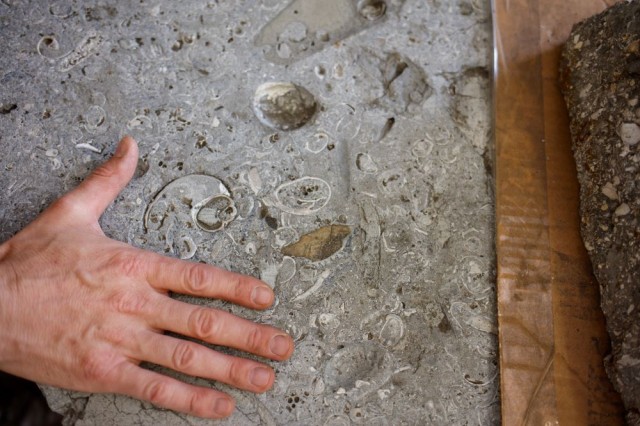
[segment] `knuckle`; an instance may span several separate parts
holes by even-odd
[[[112,354],[105,352],[94,352],[85,356],[82,363],[82,371],[85,378],[88,382],[107,382],[116,365],[115,358]]]
[[[195,352],[192,345],[188,342],[179,342],[176,346],[173,353],[172,358],[172,364],[174,369],[180,371],[185,371],[189,369],[192,365],[195,357]]]
[[[229,280],[229,284],[232,293],[232,297],[236,300],[242,300],[246,293],[246,289],[250,287],[247,284],[246,280],[239,276],[234,276]]]
[[[92,172],[91,177],[106,178],[111,178],[117,174],[117,168],[115,162],[106,162],[98,167]]]
[[[112,304],[115,310],[118,312],[126,314],[137,314],[144,313],[149,304],[149,297],[146,295],[126,290],[122,290],[114,293],[112,297]]]
[[[102,338],[106,341],[116,346],[120,346],[125,340],[125,332],[121,329],[114,327],[106,327],[101,330]]]
[[[211,405],[207,403],[208,399],[204,391],[197,390],[193,392],[189,398],[189,412],[197,416],[204,417],[211,413]]]
[[[242,364],[239,360],[232,360],[229,365],[229,367],[227,370],[228,380],[228,384],[238,387],[245,385],[247,381],[247,374],[245,369]]]
[[[113,261],[118,271],[125,275],[129,277],[136,276],[140,275],[144,270],[145,263],[142,257],[139,255],[130,251],[124,251],[115,256]]]
[[[162,406],[166,406],[170,398],[168,385],[165,381],[160,379],[156,379],[151,381],[145,385],[143,392],[143,398],[148,401],[156,405]]]
[[[77,200],[76,200],[72,195],[68,194],[61,197],[54,201],[48,209],[49,212],[59,214],[65,216],[72,216],[79,212],[80,206]]]
[[[202,293],[207,287],[209,279],[209,274],[202,265],[196,263],[189,265],[186,271],[184,287],[190,293]]]
[[[197,308],[190,314],[189,323],[189,329],[193,335],[193,336],[202,340],[209,340],[214,338],[218,333],[218,323],[219,321],[218,314],[213,310],[205,308]]]
[[[263,334],[259,327],[254,326],[247,336],[246,341],[246,347],[249,352],[256,353],[261,352]]]

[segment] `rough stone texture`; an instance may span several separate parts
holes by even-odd
[[[240,408],[227,423],[235,425],[350,425],[496,424],[500,421],[494,276],[494,213],[489,161],[490,117],[488,66],[491,49],[489,2],[477,0],[389,0],[383,10],[378,3],[343,0],[278,0],[34,1],[0,0],[0,241],[9,238],[61,193],[73,187],[112,152],[119,137],[130,132],[140,143],[141,159],[137,176],[101,219],[107,235],[149,250],[213,264],[260,277],[275,286],[278,302],[272,310],[258,313],[213,301],[182,299],[223,309],[289,329],[296,341],[296,351],[289,363],[273,363],[278,372],[275,388],[262,396],[230,390]],[[157,425],[210,424],[121,396],[80,394],[44,387],[51,406],[66,415],[66,425]],[[308,89],[318,103],[316,114],[297,131],[276,131],[261,124],[251,109],[256,88],[269,81],[288,81]],[[285,247],[330,226],[351,231],[343,237],[332,233],[316,248],[282,254]],[[359,19],[357,5],[375,5]],[[170,373],[205,386],[223,386]]]
[[[612,354],[607,360],[607,370],[628,411],[628,424],[640,425],[640,126],[640,0],[621,3],[575,27],[564,49],[562,68],[564,94],[570,112],[572,137],[580,184],[582,235],[601,288],[602,305],[612,343]]]

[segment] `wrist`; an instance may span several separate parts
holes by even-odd
[[[12,269],[8,263],[8,256],[10,249],[8,241],[4,243],[0,244],[0,343],[0,370],[4,370],[4,365],[6,362],[9,355],[7,352],[9,344],[6,333],[9,327],[10,321],[9,309],[11,304],[9,296],[9,289],[10,283],[14,274]]]

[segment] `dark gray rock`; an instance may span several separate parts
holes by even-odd
[[[570,115],[573,146],[580,184],[582,237],[592,261],[595,275],[600,283],[602,304],[613,349],[607,360],[607,371],[616,389],[620,392],[627,410],[627,423],[640,426],[640,1],[634,0],[620,3],[604,12],[577,25],[565,46],[561,65],[562,87]]]

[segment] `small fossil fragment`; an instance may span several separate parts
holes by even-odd
[[[322,209],[329,202],[332,193],[331,188],[327,182],[319,178],[306,176],[296,180],[282,184],[274,192],[278,208],[288,213],[298,215],[306,215],[314,213]]]
[[[382,0],[291,0],[284,9],[261,29],[255,40],[255,46],[263,48],[267,60],[277,63],[292,63],[312,54],[350,36],[382,22],[385,15],[397,13],[402,7],[404,0],[396,0],[389,2]],[[279,50],[281,45],[287,43],[287,54],[283,56]]]
[[[385,348],[370,341],[358,343],[345,347],[334,354],[327,363],[325,369],[325,383],[330,389],[337,390],[341,388],[355,396],[376,390],[387,381],[390,374],[391,357]],[[355,384],[359,381],[368,383],[364,389],[357,389]]]
[[[331,256],[340,250],[343,244],[343,240],[349,235],[351,231],[350,227],[343,225],[330,225],[318,229],[301,237],[297,242],[282,248],[282,254],[295,257],[304,257],[310,260],[315,261],[323,260]]]
[[[364,72],[377,80],[380,85],[379,90],[383,95],[373,101],[374,105],[381,106],[401,114],[412,111],[421,105],[434,93],[428,82],[429,79],[423,68],[408,58],[396,52],[390,52],[381,57],[378,53],[365,48],[354,52],[357,64]],[[383,128],[382,136],[385,129],[389,130],[393,122],[389,121]]]
[[[61,58],[57,66],[57,70],[60,72],[68,72],[76,66],[84,61],[89,57],[96,54],[105,41],[105,38],[100,34],[94,33],[90,33],[68,54]]]
[[[222,194],[207,198],[193,207],[192,212],[192,218],[195,224],[201,229],[208,232],[214,232],[224,228],[227,225],[236,217],[237,211],[233,200],[226,195]]]
[[[306,150],[314,154],[317,154],[324,150],[327,146],[330,139],[329,135],[325,132],[321,131],[313,135],[306,143]]]
[[[285,256],[282,261],[279,267],[276,278],[276,283],[281,284],[285,283],[291,280],[294,276],[296,272],[296,263],[294,259],[290,257]]]
[[[197,246],[193,240],[190,236],[184,236],[179,239],[180,246],[179,249],[179,253],[180,259],[184,260],[188,260],[194,257],[197,250]]]
[[[359,153],[356,157],[356,165],[358,169],[364,173],[375,174],[378,170],[378,166],[374,161],[369,154],[365,153]]]
[[[303,87],[287,82],[271,82],[262,84],[256,91],[253,102],[253,108],[255,114],[261,123],[271,128],[285,131],[300,128],[312,118],[316,111],[317,105],[315,98],[308,90]]]
[[[190,222],[204,231],[213,232],[222,229],[236,217],[236,208],[228,190],[221,181],[213,177],[205,175],[188,175],[173,181],[167,185],[157,194],[149,205],[145,214],[144,221],[145,229],[157,231],[167,226],[164,221],[170,217],[175,217],[178,223],[183,224],[188,227]]]
[[[42,37],[37,44],[36,51],[42,56],[51,59],[55,59],[59,57],[60,46],[58,41],[55,36],[51,35],[47,35]]]
[[[398,315],[390,314],[386,316],[385,322],[381,330],[380,329],[379,337],[382,343],[386,346],[392,347],[398,344],[398,343],[404,336],[405,330],[404,323]]]
[[[370,21],[374,21],[381,18],[385,14],[386,10],[386,5],[385,1],[379,0],[360,0],[357,7],[360,15],[366,19]]]

